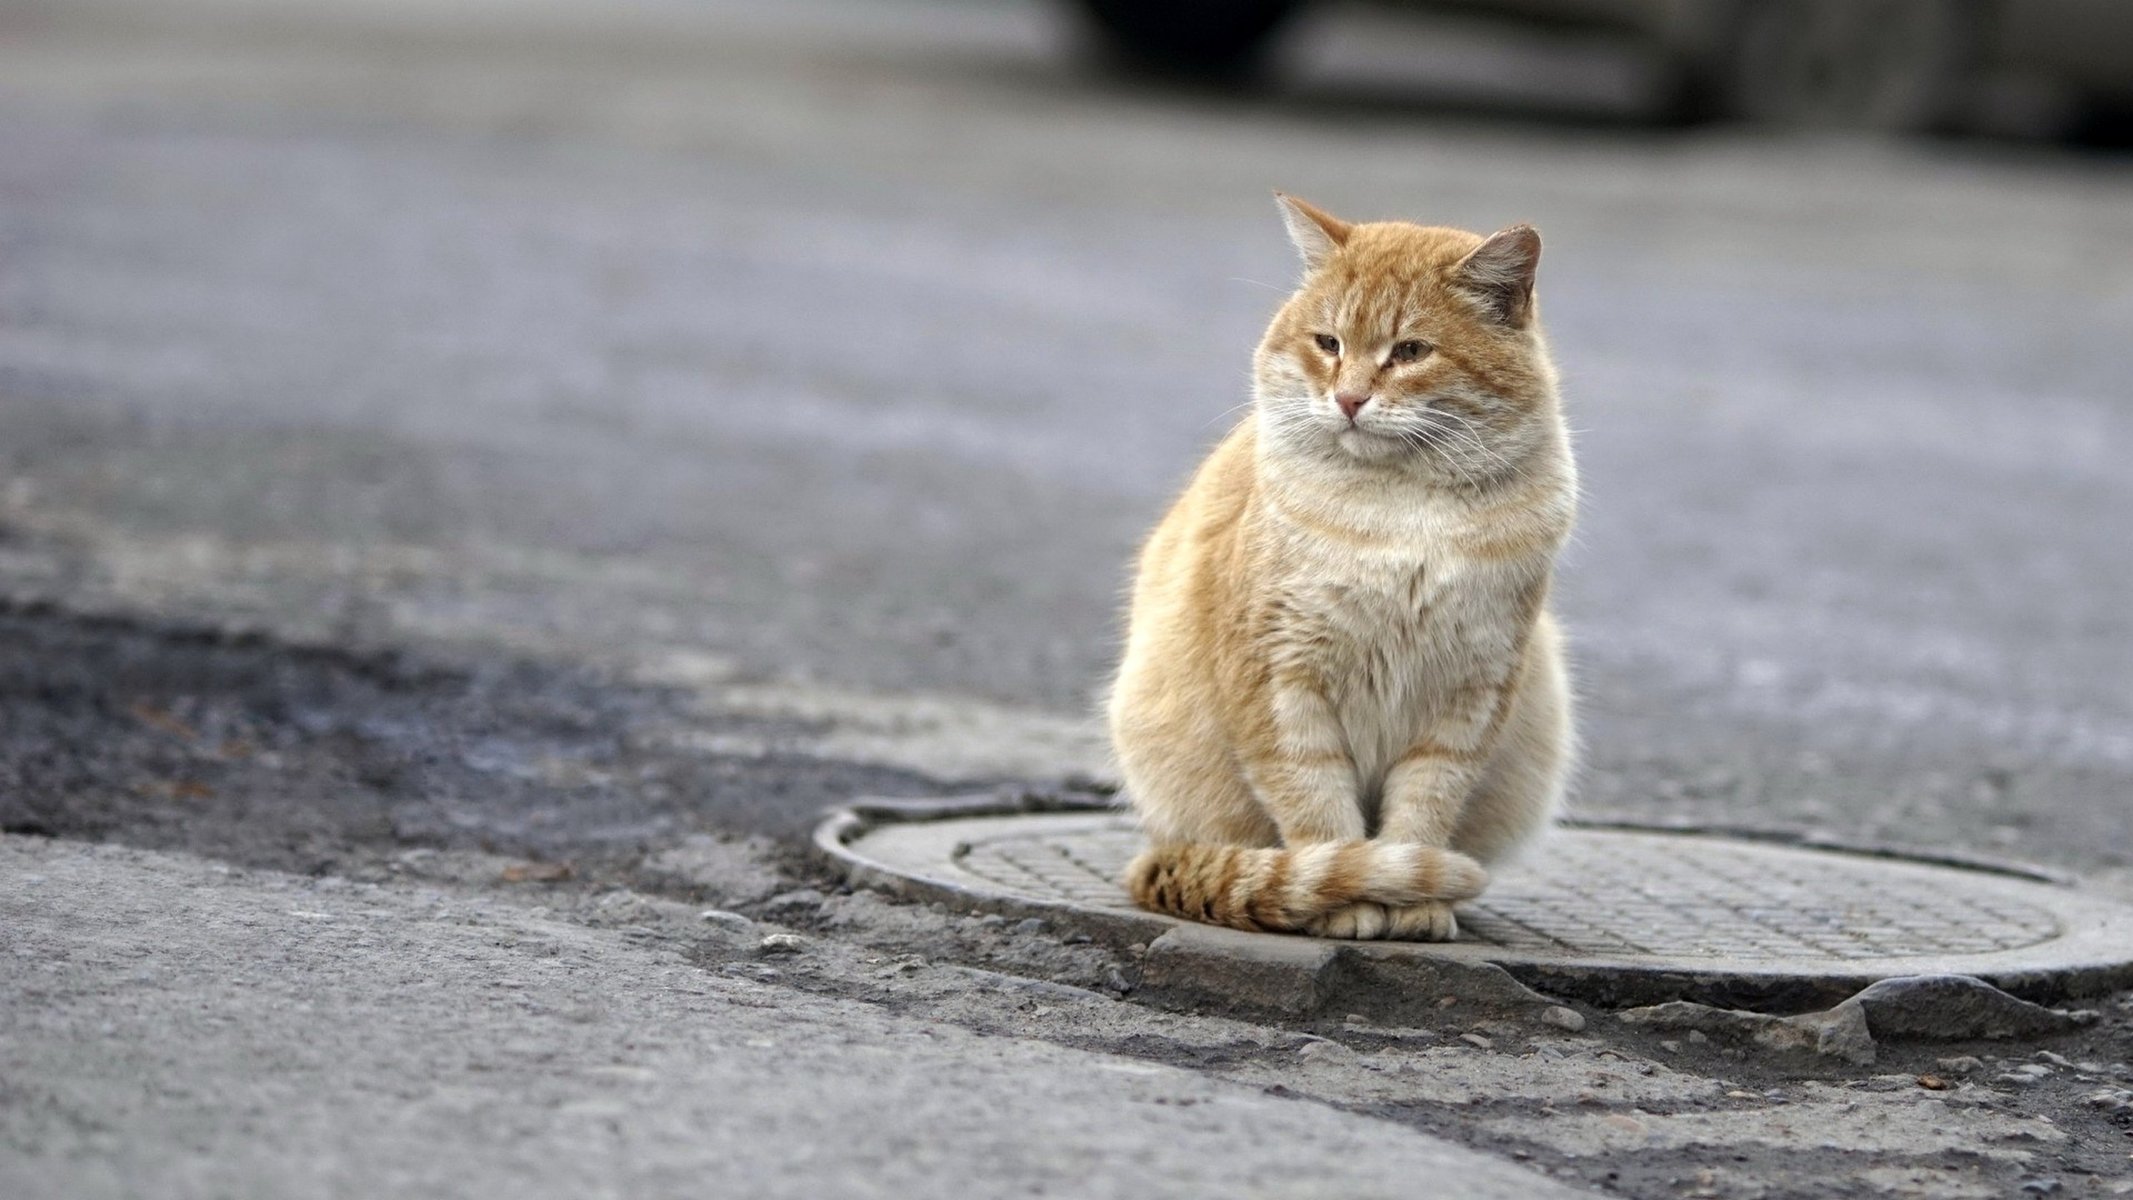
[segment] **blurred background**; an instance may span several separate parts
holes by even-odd
[[[1484,230],[1532,220],[1547,239],[1540,287],[1586,475],[1587,511],[1560,590],[1586,697],[1587,813],[1790,827],[2015,855],[2124,878],[2133,754],[2130,333],[2133,329],[2133,162],[2110,144],[2133,68],[2133,6],[2101,0],[1510,0],[1453,4],[1133,0],[9,0],[0,31],[0,589],[82,608],[251,624],[300,641],[471,646],[502,654],[662,666],[668,678],[779,688],[830,716],[956,702],[1005,715],[988,739],[1065,731],[1011,761],[1022,772],[1104,770],[1085,718],[1114,653],[1118,601],[1132,547],[1245,400],[1250,350],[1295,273],[1269,194],[1279,187],[1354,219],[1396,217]]]

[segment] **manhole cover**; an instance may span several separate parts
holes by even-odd
[[[2010,872],[1949,866],[1874,855],[1681,833],[1613,829],[1560,830],[1523,865],[1499,871],[1486,895],[1461,908],[1461,941],[1449,945],[1381,944],[1396,953],[1499,964],[1527,981],[1609,1000],[1648,1000],[1688,996],[1746,1002],[1843,993],[1884,977],[1936,973],[1972,974],[2036,999],[2088,993],[2133,981],[2133,909]],[[974,814],[969,802],[859,807],[830,820],[816,840],[868,883],[990,907],[1045,912],[1137,933],[1175,923],[1134,908],[1117,880],[1143,842],[1130,817],[1115,810]]]

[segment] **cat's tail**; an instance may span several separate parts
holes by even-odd
[[[1362,900],[1393,906],[1469,899],[1481,893],[1487,882],[1486,872],[1474,859],[1455,851],[1417,844],[1354,841],[1320,843],[1291,848],[1263,848],[1203,843],[1161,843],[1143,852],[1128,866],[1125,881],[1134,902],[1154,912],[1247,930],[1296,931],[1315,919]]]

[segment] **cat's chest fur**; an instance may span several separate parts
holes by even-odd
[[[1333,709],[1366,797],[1375,797],[1386,773],[1449,700],[1488,680],[1501,678],[1519,642],[1518,564],[1480,558],[1465,551],[1457,531],[1432,521],[1381,539],[1345,539],[1295,530],[1285,540],[1272,590],[1279,610],[1268,628],[1274,656],[1313,677]]]

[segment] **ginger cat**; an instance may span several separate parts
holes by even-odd
[[[1452,905],[1482,892],[1484,867],[1545,827],[1559,804],[1572,756],[1570,701],[1559,629],[1545,607],[1555,556],[1574,523],[1575,470],[1533,295],[1541,242],[1532,227],[1515,226],[1489,237],[1398,222],[1349,224],[1292,197],[1277,197],[1306,270],[1301,287],[1277,313],[1255,356],[1254,411],[1212,453],[1141,552],[1124,657],[1108,704],[1111,733],[1124,781],[1152,845],[1127,870],[1135,902],[1160,913],[1251,930],[1289,930],[1330,937],[1447,940],[1457,936]]]

